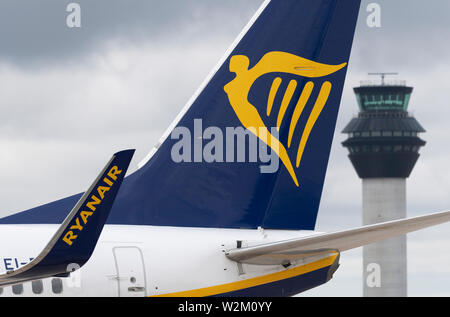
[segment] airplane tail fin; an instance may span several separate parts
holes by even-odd
[[[130,206],[126,201],[141,201],[140,210],[146,210],[141,223],[162,225],[238,228],[313,229],[315,224],[349,57],[360,3],[359,0],[338,1],[334,0],[304,1],[300,0],[274,0],[266,2],[226,56],[223,62],[193,101],[165,135],[150,157],[130,179],[115,208]],[[271,154],[264,164],[262,152]]]
[[[125,180],[109,218],[109,223],[120,224],[231,228],[314,229],[325,175],[360,4],[360,0],[273,0],[265,2],[202,87],[174,122],[139,170]],[[65,200],[39,208],[40,212],[64,204]]]

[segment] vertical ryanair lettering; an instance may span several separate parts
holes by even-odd
[[[269,146],[280,158],[293,180],[296,186],[300,187],[292,162],[284,145],[269,132],[269,128],[265,124],[257,108],[249,102],[248,97],[251,89],[255,81],[262,76],[271,73],[285,73],[310,78],[318,78],[327,76],[336,72],[345,67],[348,63],[343,63],[339,65],[329,65],[316,62],[285,52],[274,51],[265,54],[257,64],[251,68],[249,57],[242,55],[235,55],[231,57],[229,66],[230,72],[237,74],[234,79],[223,87],[228,97],[231,106],[243,126],[249,130]],[[278,132],[282,127],[282,122],[287,121],[289,125],[289,131],[287,148],[291,147],[295,131],[300,118],[306,106],[314,88],[314,83],[310,81],[306,83],[294,110],[292,117],[289,121],[284,119],[298,84],[297,80],[291,80],[283,97],[277,118],[277,126]],[[296,167],[299,168],[304,151],[312,130],[324,108],[331,92],[332,85],[330,81],[325,81],[322,86],[318,97],[302,132],[296,159]],[[276,77],[273,81],[269,93],[266,111],[268,118],[272,113],[275,99],[282,81],[281,77]]]
[[[69,231],[64,235],[62,239],[67,245],[71,246],[78,237],[78,235],[84,228],[87,225],[89,217],[93,215],[96,210],[101,204],[108,192],[117,180],[119,175],[123,172],[119,170],[117,166],[113,166],[108,172],[106,177],[103,179],[103,183],[97,186],[96,190],[97,194],[91,194],[90,201],[86,203],[85,208],[82,208],[80,213],[75,218],[74,224],[70,226]],[[89,209],[90,211],[84,209]]]

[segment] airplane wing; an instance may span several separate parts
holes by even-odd
[[[288,264],[294,260],[322,254],[340,252],[370,244],[435,225],[450,221],[450,211],[423,216],[386,222],[338,232],[313,235],[312,236],[269,243],[241,248],[230,249],[225,252],[226,256],[230,259],[242,263],[266,265],[275,264]]]
[[[91,256],[125,175],[135,150],[127,150],[115,153],[94,182],[81,198],[63,222],[48,244],[36,258],[26,265],[16,270],[10,271],[0,275],[0,286],[6,286],[23,282],[54,276],[65,276],[84,265]]]

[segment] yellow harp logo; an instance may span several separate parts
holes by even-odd
[[[275,151],[287,169],[297,187],[299,186],[292,162],[289,157],[285,146],[269,132],[256,108],[248,100],[249,93],[255,81],[263,75],[271,73],[286,73],[311,78],[324,77],[336,72],[345,67],[347,63],[336,65],[321,64],[289,53],[273,51],[265,54],[253,68],[249,69],[250,62],[247,56],[239,55],[233,56],[230,61],[230,71],[236,74],[235,78],[224,87],[231,105],[242,125],[249,130]],[[322,85],[317,99],[302,134],[296,157],[296,167],[299,167],[309,136],[327,101],[331,91],[332,84],[326,80]],[[308,81],[305,86],[297,103],[290,122],[287,148],[292,147],[292,140],[297,124],[314,88],[314,82]],[[284,117],[298,84],[296,80],[291,80],[282,101],[277,118],[277,129],[280,130]],[[266,116],[271,117],[274,100],[282,81],[278,76],[273,82],[268,99]]]

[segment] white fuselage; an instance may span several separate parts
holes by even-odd
[[[118,225],[105,225],[93,255],[83,268],[73,273],[67,278],[49,278],[36,283],[29,282],[17,287],[3,287],[0,296],[154,296],[170,294],[232,283],[283,271],[287,269],[280,265],[253,265],[239,264],[228,259],[223,250],[236,248],[238,241],[243,241],[242,246],[282,240],[309,235],[315,232],[308,231],[212,229]],[[0,225],[0,271],[4,272],[24,265],[40,253],[57,229],[59,225]],[[301,266],[305,262],[293,263],[292,267]]]

